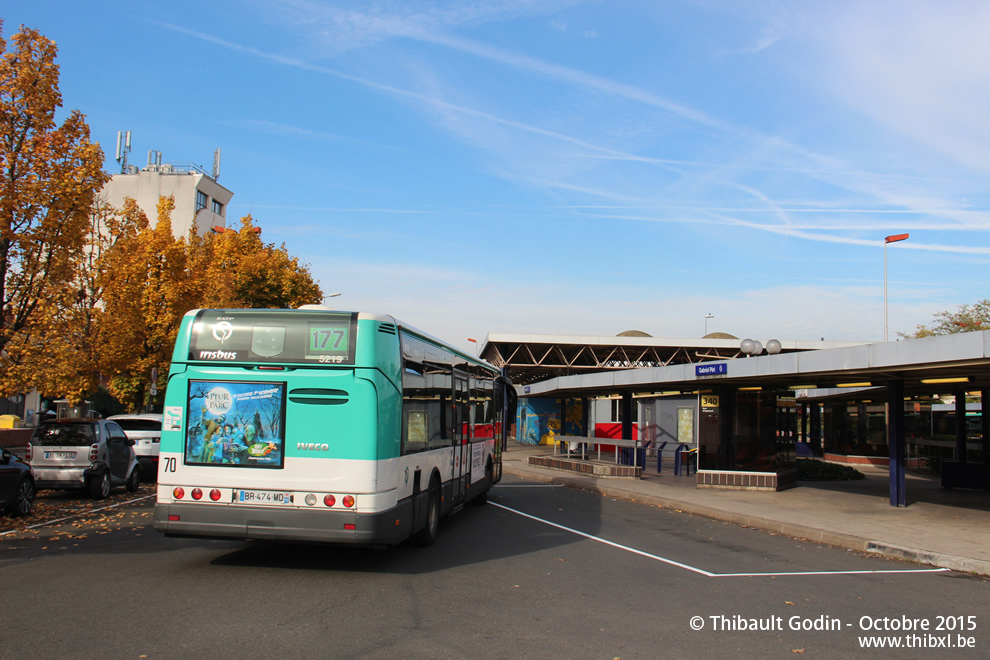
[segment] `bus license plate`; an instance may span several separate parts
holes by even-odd
[[[293,498],[291,493],[283,492],[255,490],[237,490],[235,493],[235,502],[241,503],[260,504],[292,504]]]
[[[76,452],[66,451],[48,451],[44,453],[46,459],[72,459],[76,457]]]

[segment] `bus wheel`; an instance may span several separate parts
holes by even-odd
[[[428,504],[425,527],[416,534],[413,539],[415,544],[424,547],[432,545],[436,538],[438,532],[440,515],[440,489],[436,479],[431,480],[428,498]]]

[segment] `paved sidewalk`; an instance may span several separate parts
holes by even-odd
[[[990,576],[990,492],[941,489],[937,477],[909,474],[907,478],[907,507],[890,507],[887,470],[866,469],[867,479],[850,482],[800,482],[800,486],[780,492],[759,492],[696,488],[695,476],[674,476],[668,460],[661,475],[656,475],[656,463],[652,461],[641,479],[599,478],[566,471],[528,465],[529,456],[553,454],[551,447],[522,445],[511,441],[502,459],[505,473],[597,492],[604,496],[630,500],[851,549],[915,561],[939,567]]]

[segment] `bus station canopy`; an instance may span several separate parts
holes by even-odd
[[[615,337],[573,335],[489,334],[480,352],[480,356],[495,366],[506,368],[513,383],[517,385],[526,385],[557,377],[634,369],[647,369],[680,365],[691,365],[713,361],[733,361],[743,356],[740,350],[740,339],[721,333],[714,333],[703,338],[655,338],[638,331],[630,331]],[[809,341],[801,340],[780,340],[782,356],[795,353],[824,349],[860,346],[865,342]]]
[[[730,356],[725,359],[557,376],[537,382],[518,383],[521,396],[588,396],[626,394],[645,395],[679,391],[699,391],[715,387],[759,387],[767,389],[818,390],[879,387],[896,380],[903,383],[905,394],[915,394],[952,391],[957,389],[978,390],[990,388],[990,330],[899,341],[797,351],[751,357]]]

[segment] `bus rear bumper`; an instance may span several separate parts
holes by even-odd
[[[411,500],[404,500],[392,509],[371,513],[306,509],[286,509],[262,506],[218,505],[195,503],[156,503],[154,510],[154,528],[168,536],[229,539],[317,542],[346,544],[391,545],[409,537],[413,523],[413,508]]]

